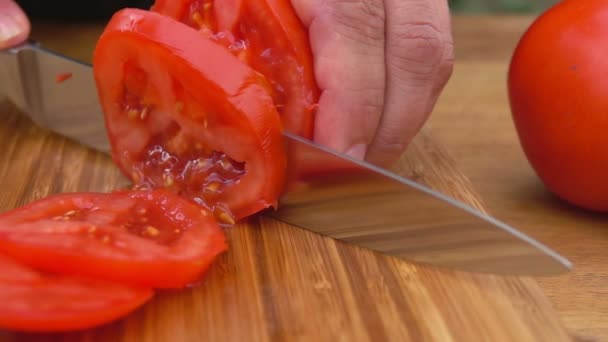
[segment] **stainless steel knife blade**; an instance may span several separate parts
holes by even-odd
[[[569,270],[572,266],[568,260],[546,246],[504,223],[476,209],[414,181],[362,161],[356,160],[302,138],[285,132],[289,161],[289,186],[276,211],[268,210],[263,214],[296,226],[358,246],[418,263],[475,272],[515,275],[555,275]],[[110,150],[90,66],[47,50],[33,44],[27,44],[16,48],[0,52],[0,95],[5,94],[38,124],[92,148],[106,153]],[[56,83],[56,75],[67,72],[73,76],[65,82]]]
[[[24,113],[28,115],[36,124],[75,140],[87,146],[100,151],[109,152],[109,145],[105,127],[103,114],[100,107],[91,66],[73,59],[60,55],[39,46],[34,43],[28,43],[8,50],[0,51],[0,100],[5,94]],[[58,83],[56,76],[70,72],[71,77],[64,82]]]

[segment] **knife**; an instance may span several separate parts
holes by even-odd
[[[289,159],[288,171],[289,189],[280,200],[278,211],[266,210],[263,215],[369,250],[424,265],[465,271],[507,275],[527,275],[531,276],[554,275],[569,271],[572,266],[568,260],[551,249],[514,228],[474,208],[407,178],[363,161],[357,160],[289,133],[285,133]],[[15,48],[0,51],[0,97],[4,94],[37,124],[101,152],[109,153],[109,145],[91,66],[41,47],[35,43],[30,42]],[[58,84],[57,75],[70,74],[70,78]]]

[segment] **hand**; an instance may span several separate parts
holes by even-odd
[[[16,3],[12,0],[0,0],[0,50],[8,48],[19,44],[26,40],[30,33],[30,23],[26,15]]]
[[[319,101],[314,139],[319,143],[347,153],[356,158],[365,159],[377,165],[386,166],[396,161],[427,119],[452,72],[453,53],[448,0],[291,0],[299,17],[308,28],[315,66],[315,76],[322,93]]]

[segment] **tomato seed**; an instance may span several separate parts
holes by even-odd
[[[209,159],[205,158],[198,158],[197,161],[197,165],[201,167],[206,166],[207,166],[212,162]]]
[[[219,189],[220,185],[218,182],[213,182],[206,186],[204,190],[207,192],[214,193]]]
[[[159,235],[160,233],[160,232],[156,227],[152,226],[146,226],[145,231],[149,236],[153,236],[154,237]]]
[[[133,109],[129,109],[127,112],[127,115],[129,119],[134,119],[138,117],[139,113],[137,110]]]
[[[225,155],[219,160],[220,164],[223,169],[228,171],[228,170],[232,169],[232,165]]]
[[[221,210],[219,214],[218,213],[217,218],[220,222],[232,225],[235,224],[235,221],[232,216],[225,212],[226,211]]]
[[[200,13],[201,12],[196,11],[192,13],[191,18],[199,27],[199,28],[203,28],[205,25],[203,18]]]
[[[247,63],[248,58],[248,54],[247,51],[243,50],[242,50],[237,53],[237,58],[242,61],[246,63]]]
[[[134,171],[131,175],[132,179],[135,183],[139,183],[140,180],[139,173]]]
[[[144,107],[141,112],[139,118],[140,116],[140,120],[145,120],[147,117],[149,109],[149,107]]]

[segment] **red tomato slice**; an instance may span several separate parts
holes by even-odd
[[[111,193],[69,193],[53,195],[0,215],[0,252],[35,268],[54,273],[87,277],[156,288],[178,288],[197,282],[219,254],[227,249],[224,234],[210,213],[205,209],[166,190],[119,191]]]
[[[133,9],[124,9],[115,14],[98,41],[94,56],[94,73],[111,143],[113,159],[140,187],[166,187],[213,209],[217,217],[228,224],[276,204],[284,187],[286,158],[280,118],[273,104],[268,84],[264,76],[244,64],[221,45],[200,35],[197,31],[170,18],[157,13]]]
[[[148,301],[153,295],[153,290],[149,289],[128,287],[123,285],[88,279],[45,274],[19,263],[5,256],[0,255],[0,315],[0,329],[34,332],[43,332],[64,331],[89,328],[111,322],[130,313]]]
[[[157,0],[150,10],[164,14],[202,31],[205,35],[222,42],[236,55],[252,67],[265,75],[272,85],[274,92],[274,100],[284,123],[285,129],[308,139],[313,137],[315,105],[318,101],[319,91],[315,82],[312,58],[307,33],[288,0]]]

